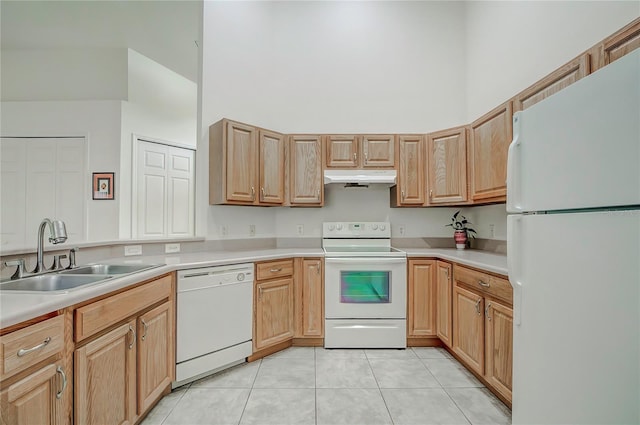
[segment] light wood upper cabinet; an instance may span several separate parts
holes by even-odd
[[[391,169],[395,168],[395,135],[329,135],[324,137],[325,148],[325,167],[338,169],[371,168]]]
[[[244,124],[224,119],[210,126],[209,131],[210,143],[209,169],[210,177],[210,204],[278,205],[282,205],[284,198],[284,176],[285,148],[284,135]]]
[[[427,153],[428,161],[427,165],[428,181],[428,204],[432,205],[453,203],[458,204],[467,202],[467,132],[466,127],[459,127],[427,135]]]
[[[284,201],[285,171],[285,136],[281,134],[265,130],[259,130],[259,188],[260,186],[259,202],[267,204],[282,204]]]
[[[465,363],[469,368],[482,375],[484,372],[484,332],[483,297],[454,284],[453,291],[453,350]]]
[[[174,321],[170,302],[167,302],[138,317],[137,322],[138,348],[137,352],[138,378],[137,393],[138,407],[137,414],[141,414],[148,409],[162,394],[165,389],[171,384],[173,375],[172,371],[175,365],[174,348]]]
[[[640,18],[637,18],[611,36],[605,39],[603,43],[604,66],[620,58],[634,50],[640,47]]]
[[[322,177],[322,167],[321,140],[320,136],[308,135],[294,135],[289,137],[289,160],[290,164],[289,179],[289,193],[291,205],[308,206],[322,206],[323,202],[324,187]]]
[[[437,335],[436,326],[436,260],[409,260],[408,289],[408,308],[407,315],[408,337],[428,337]]]
[[[583,54],[545,77],[520,93],[515,97],[513,106],[514,112],[523,110],[533,105],[576,82],[590,73],[590,58],[588,54]]]
[[[508,147],[512,140],[512,110],[511,101],[507,101],[471,124],[470,146],[471,150],[471,198],[474,203],[506,201],[506,175]]]
[[[486,334],[485,343],[485,350],[486,364],[485,377],[491,385],[505,397],[510,401],[512,397],[513,341],[513,309],[494,300],[487,300],[485,308],[485,330]]]
[[[302,337],[315,337],[320,338],[324,337],[324,287],[323,266],[322,259],[318,258],[312,259],[302,259],[302,280],[300,285],[302,302],[301,308],[302,320]]]
[[[398,206],[422,206],[425,202],[425,149],[422,135],[400,135],[398,137],[399,167],[397,184],[391,188],[391,205],[395,207]]]
[[[294,333],[293,322],[294,307],[293,302],[293,279],[289,277],[287,278],[271,280],[256,283],[255,292],[254,351],[291,339]]]
[[[79,424],[133,424],[136,419],[136,322],[132,320],[119,326],[75,351],[75,421]]]
[[[362,168],[395,168],[395,135],[363,135],[361,144],[362,158]]]
[[[325,136],[326,156],[326,168],[357,168],[359,164],[358,154],[359,150],[360,138],[354,135],[331,135]]]
[[[437,306],[436,325],[437,335],[444,344],[448,347],[452,347],[452,291],[453,281],[452,264],[438,260],[436,263],[436,302]]]

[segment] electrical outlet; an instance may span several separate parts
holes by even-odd
[[[228,236],[229,231],[228,226],[229,225],[224,225],[220,226],[220,235],[223,236]]]
[[[254,236],[256,235],[256,228],[255,224],[250,224],[249,227],[249,236],[253,237]]]
[[[403,236],[405,235],[405,231],[406,231],[405,225],[400,225],[398,226],[399,234],[399,235]]]
[[[124,248],[124,256],[127,256],[142,255],[142,245],[126,245]]]
[[[168,243],[170,244],[165,244],[165,253],[179,253],[180,251],[180,244],[178,243]]]
[[[496,237],[495,236],[495,225],[493,224],[489,224],[490,236],[492,238]]]
[[[300,224],[296,225],[296,232],[298,236],[302,236],[304,233],[304,225]]]

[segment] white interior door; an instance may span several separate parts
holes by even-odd
[[[153,143],[138,141],[138,147],[137,210],[137,221],[138,237],[145,238],[158,238],[166,235],[166,210],[167,172],[167,154],[165,146]]]
[[[168,177],[167,208],[168,216],[167,237],[185,237],[194,235],[195,192],[194,151],[175,147],[167,147],[169,160]]]

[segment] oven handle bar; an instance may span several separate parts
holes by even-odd
[[[325,264],[353,264],[366,263],[389,264],[397,264],[406,263],[406,257],[395,258],[393,257],[346,257],[348,258],[325,257]]]

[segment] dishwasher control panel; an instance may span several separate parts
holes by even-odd
[[[253,263],[220,266],[183,270],[178,271],[178,292],[185,290],[194,290],[219,285],[235,284],[246,282],[253,282],[254,278],[254,274]]]

